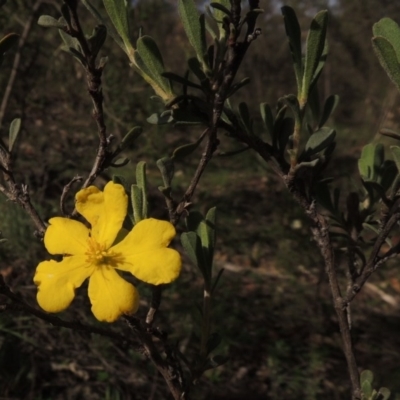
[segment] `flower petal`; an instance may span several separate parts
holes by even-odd
[[[90,278],[88,292],[92,307],[92,311],[95,317],[100,321],[113,322],[123,314],[131,314],[137,311],[139,304],[139,296],[135,287],[120,277],[113,267],[103,266],[96,269]]]
[[[96,187],[92,186],[86,189],[79,191],[76,196],[76,207],[79,213],[85,217],[92,226],[91,234],[94,239],[108,248],[112,245],[121,227],[126,215],[127,211],[128,198],[122,185],[116,184],[111,181],[105,187],[102,193]]]
[[[89,231],[81,222],[61,217],[56,217],[49,220],[50,225],[45,232],[44,243],[46,248],[50,254],[59,254],[82,255],[86,252],[87,246],[87,240],[89,237]]]
[[[129,255],[124,254],[124,262],[118,265],[118,269],[130,272],[139,279],[143,281],[154,285],[167,284],[172,282],[178,277],[181,270],[181,258],[179,254],[176,250],[168,248],[161,249],[144,251],[140,253]]]
[[[134,253],[161,248],[167,247],[176,234],[174,226],[169,222],[152,218],[145,219],[137,223],[128,235],[119,243],[112,248],[116,251],[123,253]]]
[[[102,211],[104,202],[104,193],[94,186],[90,186],[77,192],[75,197],[76,201],[75,206],[77,210],[90,224],[92,226],[96,225],[99,217]]]
[[[181,269],[181,259],[179,253],[172,249],[166,248],[176,233],[175,229],[171,223],[150,218],[140,221],[126,237],[119,243],[112,247],[112,251],[122,255],[124,261],[117,268],[131,273],[142,281],[156,285],[170,283],[178,277]]]
[[[34,282],[38,287],[37,300],[40,306],[47,312],[59,312],[67,308],[72,301],[75,295],[75,289],[81,286],[85,279],[92,275],[93,269],[88,266],[85,261],[85,256],[70,256],[64,258],[60,263],[53,260],[41,262],[38,266],[34,278]]]

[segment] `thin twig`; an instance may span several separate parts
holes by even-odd
[[[18,45],[17,51],[15,55],[12,67],[10,76],[6,87],[4,93],[0,107],[0,127],[1,127],[10,96],[16,79],[19,66],[21,59],[21,52],[24,45],[27,39],[33,23],[37,17],[37,12],[39,8],[42,3],[42,0],[37,0],[32,7],[32,11],[28,20],[24,24],[24,28],[19,40]]]
[[[73,177],[70,182],[66,185],[64,186],[60,199],[60,208],[61,212],[64,216],[68,216],[70,214],[66,212],[65,205],[66,197],[70,190],[72,186],[75,182],[79,182],[83,179],[80,175]]]
[[[345,299],[343,300],[347,303],[349,303],[354,299],[373,272],[381,265],[383,264],[382,260],[379,256],[379,253],[383,244],[394,227],[400,219],[400,213],[396,212],[397,213],[392,214],[381,231],[376,239],[371,253],[365,266],[351,287],[348,291]]]
[[[154,365],[161,374],[166,382],[175,400],[187,400],[187,394],[184,389],[183,379],[180,373],[180,368],[177,367],[174,361],[172,365],[168,358],[164,359],[161,355],[154,342],[152,334],[148,332],[141,324],[140,320],[131,316],[124,316],[125,320],[138,338],[144,349],[144,353],[146,356]]]
[[[139,352],[143,354],[143,349],[139,343],[125,336],[106,329],[83,324],[78,321],[65,321],[56,316],[44,312],[27,304],[20,296],[12,292],[8,286],[4,283],[4,279],[0,274],[0,294],[5,296],[20,307],[24,311],[55,326],[67,328],[76,331],[84,332],[92,334],[97,334],[111,339],[117,342],[121,343],[121,342],[125,343]]]

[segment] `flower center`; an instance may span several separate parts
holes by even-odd
[[[99,243],[93,238],[88,238],[88,249],[85,254],[88,256],[86,260],[90,265],[94,265],[98,266],[105,265],[111,266],[115,268],[122,260],[121,255],[114,252],[109,249],[103,244]]]

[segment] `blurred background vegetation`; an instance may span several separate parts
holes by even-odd
[[[348,399],[347,373],[340,345],[340,339],[319,254],[309,237],[308,222],[277,179],[260,160],[244,153],[235,157],[216,157],[207,170],[198,188],[194,207],[203,211],[217,205],[219,222],[219,245],[216,259],[217,267],[226,269],[214,306],[215,327],[224,338],[219,352],[231,358],[227,364],[212,371],[197,385],[193,399],[333,399]],[[16,53],[21,55],[8,101],[0,107],[1,134],[5,134],[13,118],[21,117],[24,125],[14,165],[18,181],[29,185],[33,201],[45,219],[60,213],[58,202],[64,185],[75,175],[88,173],[95,154],[97,140],[83,69],[69,55],[60,49],[61,41],[56,31],[39,27],[36,22],[40,14],[59,16],[59,2],[50,0],[13,0],[0,10],[1,33],[22,33],[34,14],[24,46],[8,53],[0,72],[0,101],[8,89]],[[17,311],[0,314],[0,399],[169,399],[163,380],[142,356],[120,350],[117,345],[98,337],[89,338],[73,332],[52,327]],[[342,99],[331,123],[338,131],[338,148],[330,172],[341,186],[358,179],[354,169],[362,146],[371,140],[383,140],[376,134],[381,127],[397,128],[399,121],[399,98],[374,56],[370,41],[373,23],[386,15],[400,23],[400,3],[389,0],[353,0],[293,0],[285,2],[296,10],[305,38],[311,17],[320,9],[330,9],[329,40],[330,52],[319,90],[321,99],[336,93]],[[119,139],[134,125],[143,125],[145,132],[130,150],[131,166],[142,159],[148,162],[152,215],[160,218],[166,211],[157,188],[161,182],[154,162],[180,145],[189,142],[194,129],[150,126],[145,120],[158,106],[150,100],[151,90],[129,66],[125,55],[109,38],[102,52],[109,57],[103,84],[107,130]],[[353,328],[359,365],[374,371],[378,383],[391,389],[393,399],[400,399],[400,313],[400,286],[399,275],[394,262],[375,275],[353,305]],[[259,102],[275,104],[278,98],[295,90],[295,81],[280,9],[282,2],[261,0],[265,14],[258,20],[263,33],[252,46],[241,68],[238,78],[251,77],[251,82],[236,99],[249,103],[257,124]],[[36,289],[31,280],[38,261],[47,256],[34,234],[32,224],[22,210],[0,197],[0,229],[8,241],[0,246],[0,272],[12,288],[34,302]],[[131,10],[134,26],[153,37],[162,51],[167,70],[183,74],[186,67],[185,57],[192,52],[179,21],[175,0],[137,0]],[[182,351],[190,354],[197,339],[196,303],[193,292],[200,298],[202,290],[196,271],[186,262],[181,278],[166,291],[159,323],[179,343]],[[89,320],[89,305],[82,287],[66,317]],[[177,194],[187,186],[195,165],[195,158],[179,165],[174,189]],[[100,185],[118,172],[130,184],[135,178],[130,165],[122,170],[108,171],[98,180]],[[89,34],[95,24],[93,18],[81,7],[82,20]],[[143,305],[148,301],[147,288],[140,285]],[[222,138],[221,152],[230,148],[229,138]],[[120,321],[114,328],[123,331],[127,328]]]

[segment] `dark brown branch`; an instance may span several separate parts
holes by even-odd
[[[396,212],[389,218],[380,233],[376,239],[370,256],[365,266],[362,270],[360,274],[349,289],[344,300],[346,303],[350,303],[354,299],[366,282],[371,275],[379,266],[383,264],[382,258],[378,256],[382,246],[390,233],[394,227],[400,219],[400,213]],[[394,207],[398,208],[397,203]]]
[[[13,304],[18,306],[19,308],[28,313],[57,327],[62,327],[77,331],[93,334],[97,334],[111,339],[120,343],[124,343],[139,352],[143,354],[143,348],[139,343],[125,336],[106,329],[101,328],[88,325],[85,325],[78,321],[65,321],[56,316],[44,312],[27,304],[20,296],[12,292],[9,287],[5,283],[3,278],[0,274],[0,293],[8,298]]]
[[[336,271],[336,267],[335,256],[329,232],[329,225],[326,218],[317,211],[315,202],[308,199],[304,194],[301,188],[294,183],[287,175],[284,180],[286,185],[296,200],[303,208],[314,224],[312,231],[315,240],[321,252],[325,266],[333,299],[334,307],[337,315],[343,346],[344,353],[347,363],[352,389],[352,400],[361,400],[361,390],[357,363],[355,358],[349,323],[349,317],[346,303],[342,297]]]
[[[91,50],[81,26],[76,7],[70,7],[71,17],[71,24],[67,32],[68,34],[77,39],[82,49],[86,63],[85,68],[87,85],[89,94],[92,100],[93,108],[92,115],[96,123],[99,139],[99,143],[94,163],[90,172],[83,184],[81,188],[85,188],[92,184],[99,174],[110,165],[112,158],[112,154],[108,149],[112,141],[113,137],[107,137],[107,131],[104,119],[102,81],[103,66],[96,67],[96,55],[92,54]]]
[[[72,186],[75,182],[79,182],[82,181],[83,178],[80,176],[75,176],[75,177],[71,179],[71,180],[68,184],[64,186],[63,191],[61,195],[60,202],[60,208],[61,212],[64,216],[68,216],[70,214],[66,211],[65,206],[66,197],[70,190]]]
[[[137,318],[129,316],[125,316],[125,319],[130,327],[138,338],[144,349],[144,353],[146,356],[154,365],[161,374],[166,382],[175,400],[186,400],[188,394],[184,388],[184,383],[179,363],[171,354],[169,347],[164,345],[164,350],[167,354],[166,358],[162,357],[153,340],[152,332],[143,327]]]
[[[36,19],[39,8],[43,1],[41,0],[37,0],[33,5],[31,14],[29,18],[24,25],[24,28],[19,40],[18,45],[17,51],[15,55],[10,76],[6,87],[4,93],[0,107],[0,128],[2,124],[7,106],[16,78],[21,59],[21,53],[22,49],[25,44],[33,23]]]

